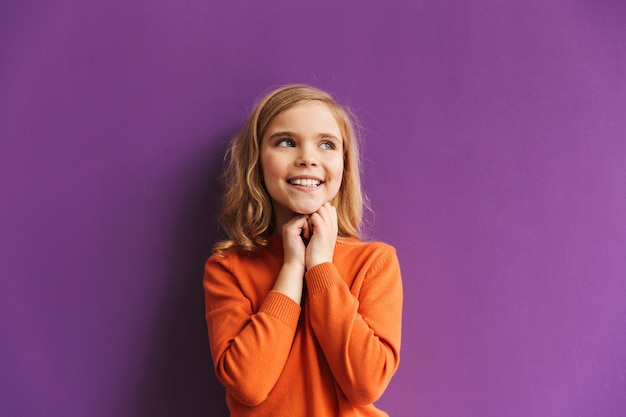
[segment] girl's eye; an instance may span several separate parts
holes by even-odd
[[[294,141],[290,139],[281,139],[276,142],[276,146],[281,147],[294,147],[295,145]]]
[[[324,141],[320,146],[322,149],[327,150],[332,150],[336,148],[335,144],[333,142],[329,141]]]

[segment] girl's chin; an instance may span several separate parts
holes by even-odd
[[[310,215],[318,211],[321,206],[322,205],[317,205],[315,206],[296,207],[292,208],[292,212],[294,213],[294,216],[299,215]]]
[[[281,205],[274,202],[274,215],[279,219],[286,222],[295,217],[302,215],[310,215],[318,211],[323,204],[324,203],[318,202],[310,202],[306,204],[295,204]]]

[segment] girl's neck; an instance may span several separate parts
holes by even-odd
[[[295,217],[300,215],[291,211],[287,212],[280,212],[275,210],[274,212],[273,225],[273,229],[271,234],[277,236],[282,236],[282,232],[283,226]]]

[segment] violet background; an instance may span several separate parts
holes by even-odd
[[[222,389],[213,376],[203,315],[202,266],[217,235],[215,217],[219,196],[218,176],[226,143],[243,122],[256,99],[278,85],[302,81],[329,90],[359,116],[364,140],[365,187],[375,212],[369,218],[371,236],[397,246],[405,288],[401,368],[378,404],[393,416],[463,417],[617,417],[626,415],[626,3],[618,0],[342,1],[333,2],[164,0],[23,1],[4,0],[0,5],[0,416],[19,417],[226,416]]]

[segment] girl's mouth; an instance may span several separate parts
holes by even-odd
[[[287,181],[289,184],[298,186],[309,187],[315,187],[319,186],[322,182],[320,180],[310,179],[291,179]]]

